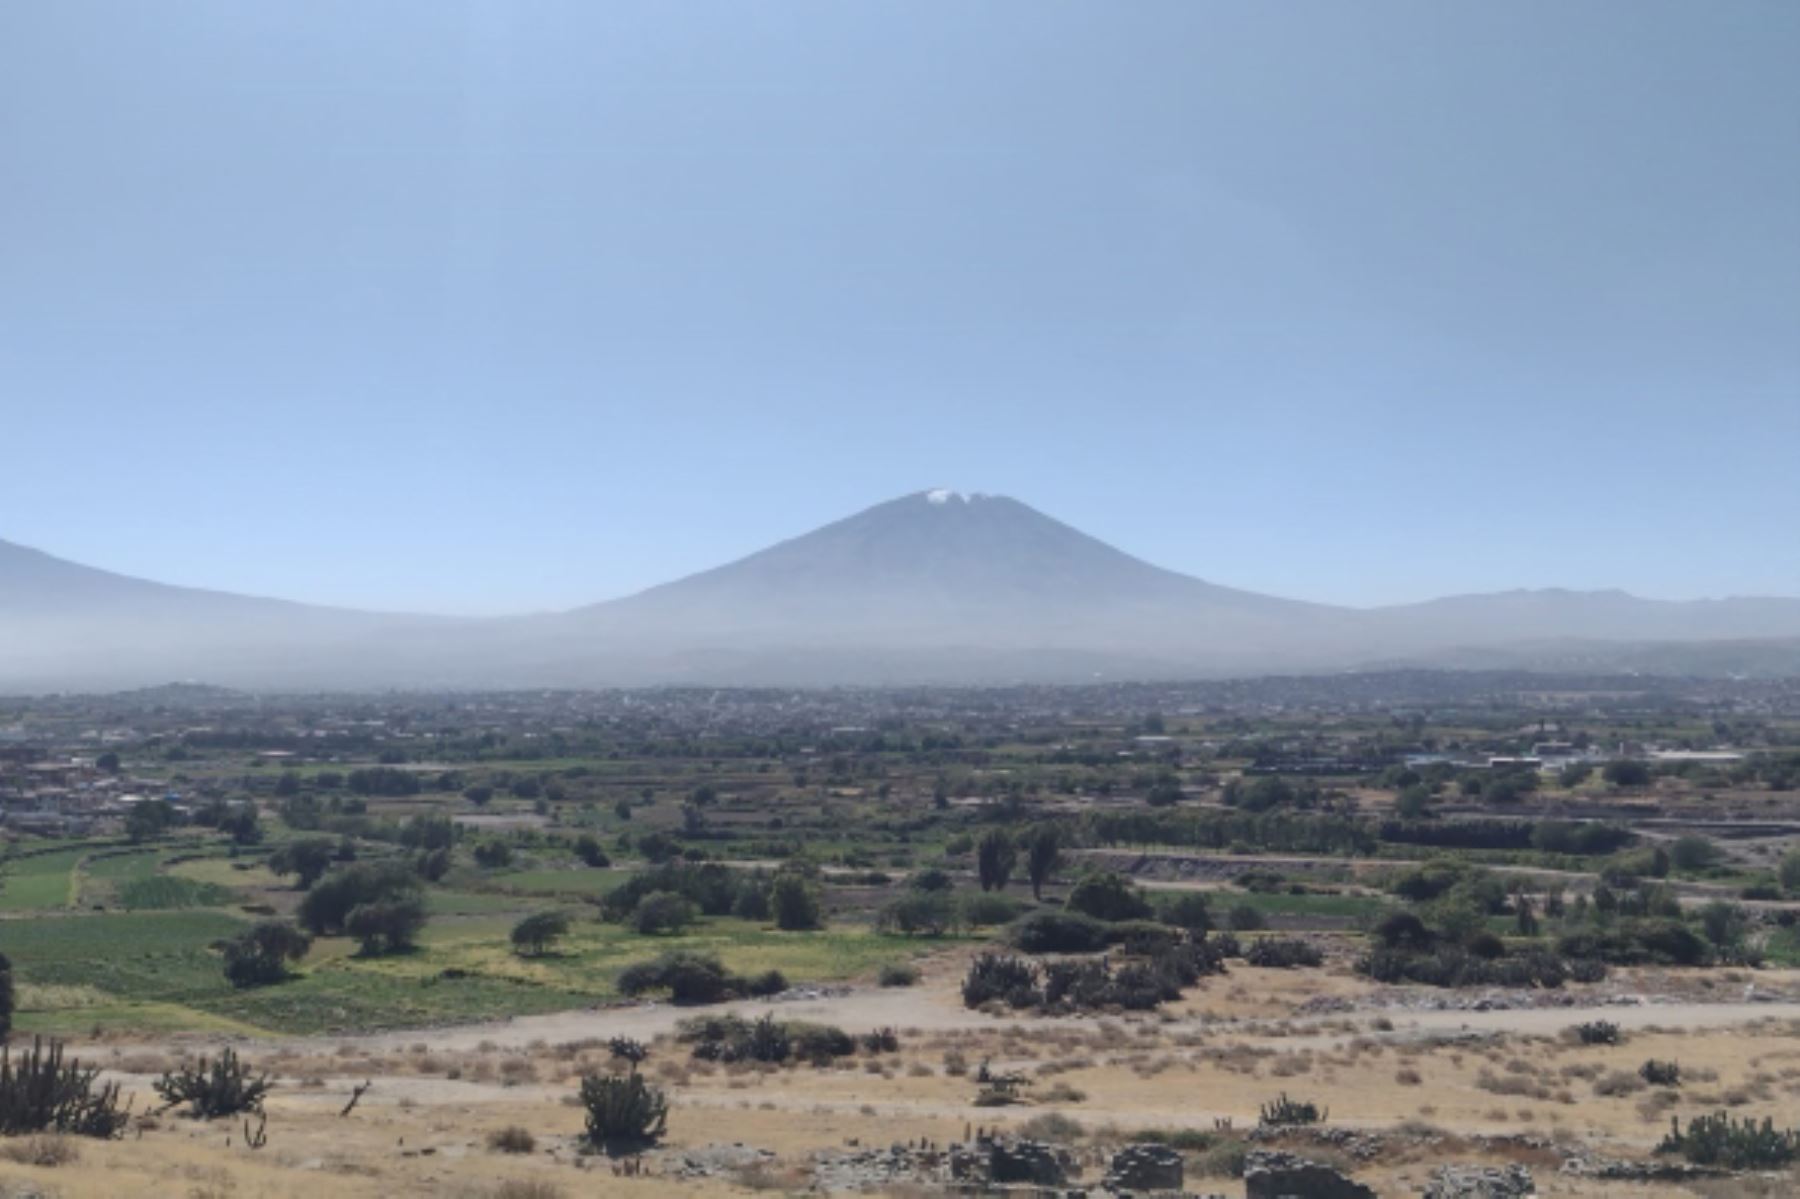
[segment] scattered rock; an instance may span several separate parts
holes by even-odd
[[[1536,1194],[1535,1183],[1530,1171],[1522,1165],[1512,1164],[1502,1167],[1446,1165],[1435,1170],[1424,1193],[1426,1199],[1522,1199]]]

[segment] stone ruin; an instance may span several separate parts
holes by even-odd
[[[1116,1193],[1146,1194],[1181,1193],[1184,1185],[1184,1164],[1180,1153],[1166,1145],[1142,1144],[1127,1147],[1114,1154],[1102,1182],[1102,1189]]]
[[[1334,1168],[1290,1153],[1254,1149],[1247,1156],[1244,1178],[1246,1199],[1378,1199],[1376,1192]]]
[[[1515,1163],[1503,1166],[1478,1166],[1444,1165],[1434,1171],[1424,1193],[1425,1199],[1526,1199],[1537,1194],[1533,1177],[1526,1167]]]
[[[1061,1146],[1039,1141],[995,1137],[975,1139],[972,1143],[952,1145],[949,1156],[949,1170],[952,1181],[965,1184],[1026,1185],[1045,1187],[1062,1187],[1078,1169],[1070,1152]]]

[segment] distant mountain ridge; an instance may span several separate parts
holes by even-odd
[[[1690,672],[1792,671],[1800,660],[1800,600],[1781,597],[1662,602],[1615,591],[1512,591],[1357,610],[1241,590],[1153,566],[1011,498],[935,489],[894,499],[734,561],[626,597],[555,614],[476,620],[360,612],[164,585],[72,563],[0,541],[0,690],[126,687],[184,679],[259,688],[593,686],[663,683],[790,684],[1052,681],[1302,672],[1389,663],[1504,666],[1565,661]]]

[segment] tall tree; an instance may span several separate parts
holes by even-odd
[[[1042,887],[1061,863],[1062,859],[1060,830],[1053,825],[1039,825],[1030,835],[1027,846],[1027,869],[1034,900],[1042,901]]]
[[[1011,837],[1002,829],[993,829],[983,836],[977,847],[978,878],[983,891],[1002,890],[1010,878],[1016,862],[1017,853]]]

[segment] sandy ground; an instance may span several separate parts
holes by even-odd
[[[731,1004],[731,1010],[839,1024],[853,1033],[887,1025],[901,1030],[899,1054],[859,1056],[829,1068],[730,1066],[695,1061],[669,1037],[692,1011],[656,1005],[526,1018],[400,1034],[237,1043],[244,1056],[276,1076],[265,1149],[247,1148],[241,1125],[161,1115],[118,1143],[81,1143],[79,1161],[46,1167],[0,1159],[0,1195],[314,1196],[322,1186],[344,1196],[448,1195],[460,1199],[547,1199],[560,1194],[699,1195],[806,1189],[813,1155],[919,1139],[958,1141],[976,1126],[1013,1126],[1050,1111],[1079,1120],[1095,1158],[1132,1128],[1253,1128],[1260,1106],[1285,1091],[1326,1105],[1332,1127],[1391,1131],[1412,1121],[1445,1130],[1445,1141],[1355,1164],[1356,1175],[1386,1195],[1416,1193],[1434,1161],[1527,1160],[1546,1195],[1793,1193],[1604,1185],[1558,1175],[1556,1153],[1464,1139],[1479,1136],[1579,1139],[1613,1155],[1642,1155],[1662,1133],[1670,1116],[1719,1107],[1791,1121],[1800,1108],[1800,1004],[1746,1002],[1735,985],[1728,1001],[1482,1011],[1430,1011],[1392,1006],[1392,994],[1338,970],[1287,972],[1236,966],[1163,1014],[1026,1020],[963,1010],[956,996],[961,957],[947,953],[917,989],[865,989],[803,1001]],[[624,1034],[653,1043],[648,1074],[672,1096],[668,1149],[648,1159],[648,1176],[615,1176],[613,1163],[578,1153],[581,1112],[571,1101],[581,1073],[609,1068],[603,1039]],[[180,1053],[215,1047],[213,1038],[117,1039],[81,1048],[148,1106],[151,1080]],[[972,1072],[983,1062],[1030,1077],[1025,1107],[976,1107]],[[766,1165],[682,1176],[681,1154],[743,1153],[735,1144],[770,1151]],[[1645,1058],[1680,1061],[1686,1082],[1666,1095],[1635,1081]],[[1583,1047],[1564,1034],[1591,1017],[1619,1023],[1624,1044]],[[488,1148],[488,1134],[510,1124],[532,1130],[534,1151],[514,1156]],[[1190,1175],[1189,1190],[1241,1196],[1241,1181]],[[374,1083],[350,1117],[338,1116],[356,1083]],[[1800,975],[1758,972],[1758,987],[1794,986]],[[1346,1012],[1305,1015],[1323,999],[1349,1006]]]

